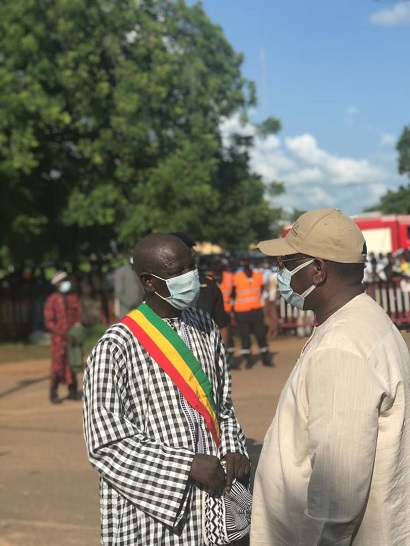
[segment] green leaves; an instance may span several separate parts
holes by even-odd
[[[278,133],[281,129],[281,123],[278,119],[271,117],[269,117],[260,124],[257,126],[258,132],[261,136],[267,136],[270,134],[274,134]]]
[[[266,188],[259,179],[249,172],[247,155],[234,154],[228,161],[222,152],[219,130],[220,118],[238,112],[246,119],[246,109],[255,103],[255,86],[241,75],[242,56],[234,52],[220,28],[209,21],[200,4],[189,7],[180,0],[2,0],[0,7],[0,174],[0,217],[7,230],[0,231],[0,245],[9,245],[12,257],[19,258],[30,244],[37,254],[53,252],[69,260],[92,243],[94,252],[105,252],[109,237],[129,246],[148,231],[189,231],[197,239],[210,239],[232,246],[249,244],[262,235],[266,236],[275,213],[264,199],[265,189],[276,195],[282,186]],[[279,130],[280,123],[272,118],[260,126],[261,135]],[[24,232],[25,248],[18,241]]]
[[[378,204],[366,210],[379,210],[386,214],[410,214],[410,186],[400,186],[397,191],[388,191],[380,200]],[[406,174],[410,177],[410,126],[406,126],[403,130],[402,134],[397,144],[396,148],[398,152],[398,169],[400,174]]]
[[[79,188],[74,188],[70,195],[65,209],[62,214],[62,223],[65,225],[76,225],[81,228],[105,225],[111,225],[120,220],[118,210],[125,206],[125,200],[120,191],[107,182],[106,184],[101,184],[95,188],[88,194],[82,193]]]
[[[410,176],[410,126],[405,127],[401,136],[397,144],[397,150],[399,154],[399,170],[400,174],[406,174]]]

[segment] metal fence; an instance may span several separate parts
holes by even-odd
[[[0,342],[15,341],[27,339],[30,334],[35,328],[34,313],[35,315],[35,300],[32,294],[28,293],[9,293],[3,290],[0,294]]]
[[[404,281],[385,282],[379,281],[370,284],[366,286],[366,291],[384,310],[395,324],[400,328],[406,328],[410,323],[410,282]],[[268,317],[268,325],[270,333],[274,337],[277,333],[293,331],[298,336],[303,337],[310,334],[315,324],[315,317],[313,311],[302,311],[290,306],[280,297],[276,304],[276,312],[270,314],[270,320]]]
[[[43,318],[44,302],[50,291],[40,291],[33,293],[29,291],[8,291],[2,290],[0,294],[0,342],[27,340],[32,332],[44,329]],[[366,289],[368,294],[375,299],[399,328],[407,327],[410,323],[410,283],[402,281],[389,283],[383,282],[376,282],[368,285]],[[271,303],[267,315],[267,322],[270,335],[274,337],[279,333],[291,333],[301,337],[309,335],[315,323],[315,317],[312,311],[301,311],[290,306],[280,297],[276,303]],[[113,302],[110,302],[109,307],[113,309]]]

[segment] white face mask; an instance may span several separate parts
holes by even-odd
[[[165,282],[171,296],[165,297],[161,296],[158,292],[155,292],[158,296],[169,303],[176,309],[181,310],[193,306],[198,298],[200,290],[200,284],[198,270],[194,269],[178,276],[168,279],[164,279],[151,273],[151,275]]]
[[[71,282],[69,281],[62,281],[59,287],[59,291],[64,294],[69,292],[71,288]]]
[[[316,287],[316,285],[313,285],[301,294],[295,293],[291,287],[291,277],[296,273],[314,261],[314,259],[311,259],[306,262],[296,267],[292,272],[284,268],[278,272],[277,279],[280,293],[282,296],[289,304],[298,309],[303,310],[304,306],[305,299]]]

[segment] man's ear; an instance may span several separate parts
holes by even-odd
[[[150,273],[146,272],[142,272],[139,276],[140,279],[143,286],[146,291],[150,292],[154,292],[156,290],[155,289],[152,283],[152,276]]]
[[[328,268],[327,264],[324,259],[319,258],[315,258],[314,261],[315,270],[313,278],[313,283],[316,287],[322,284],[326,281],[328,272]]]

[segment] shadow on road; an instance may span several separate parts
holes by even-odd
[[[49,379],[49,375],[42,377],[34,379],[29,379],[20,381],[17,385],[10,389],[0,393],[0,398],[3,398],[9,395],[19,391],[32,385]]]

